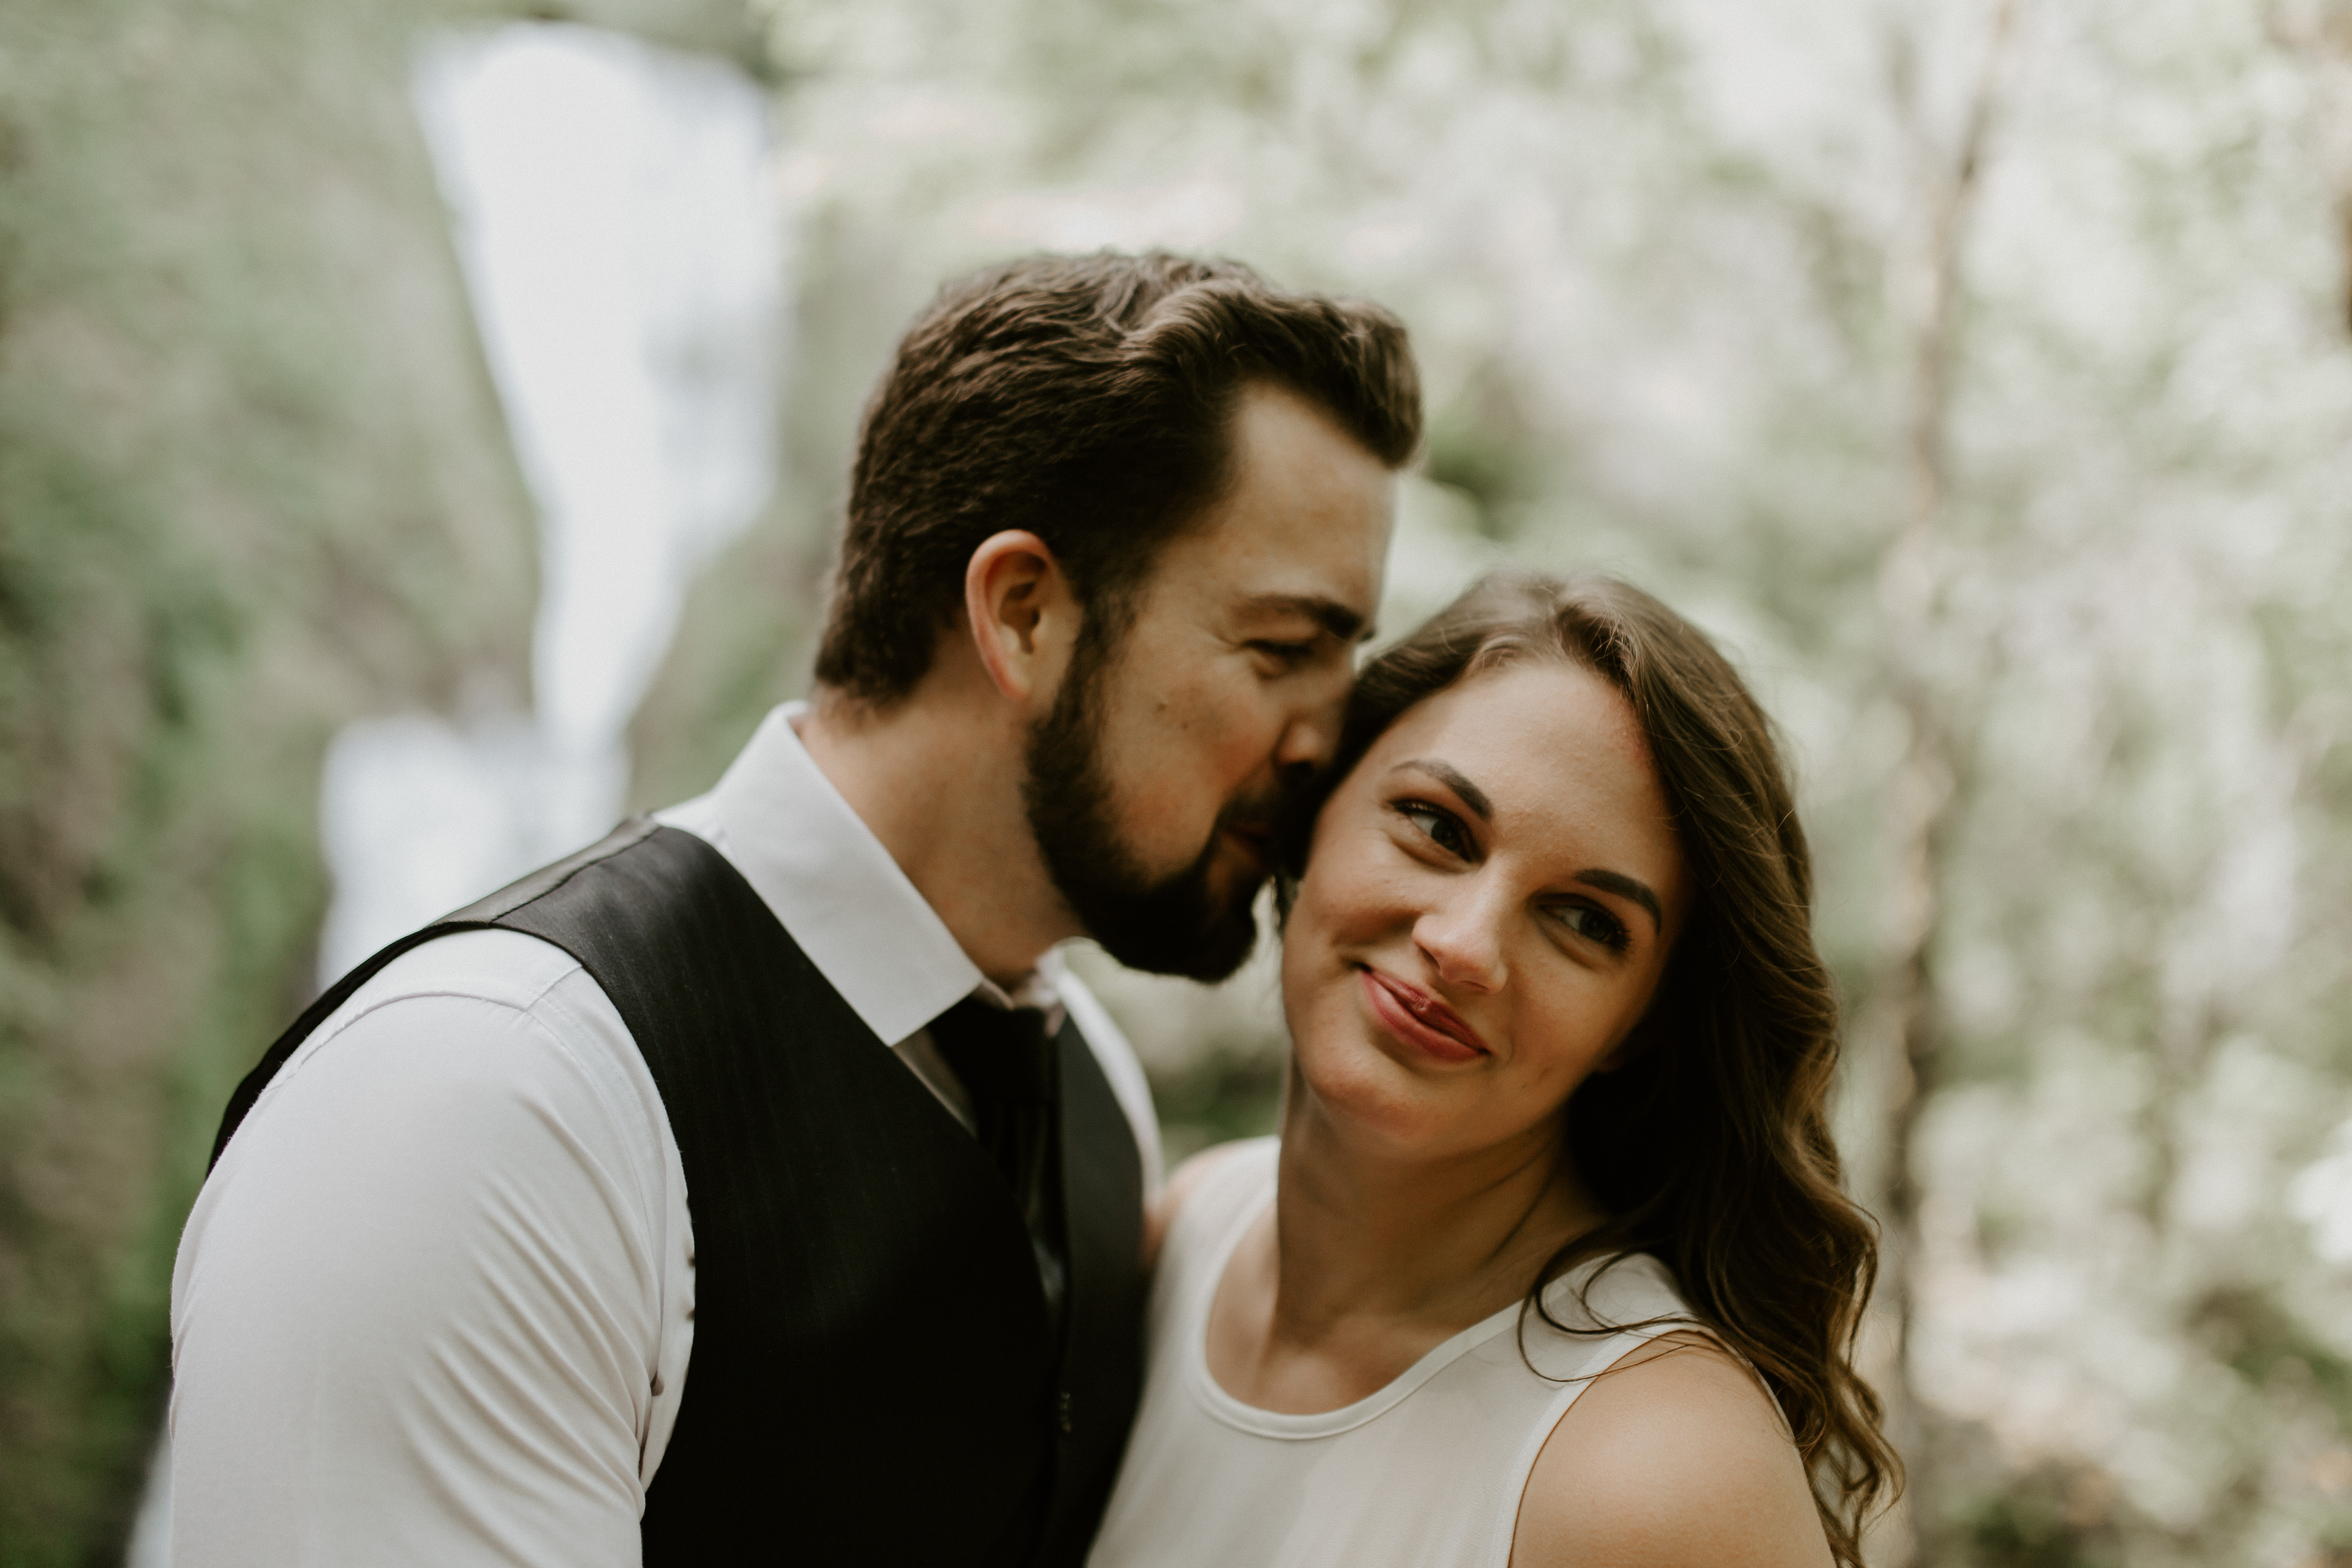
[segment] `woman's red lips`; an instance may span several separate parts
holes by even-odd
[[[1366,966],[1361,972],[1366,991],[1375,1013],[1391,1030],[1430,1053],[1450,1060],[1465,1060],[1490,1054],[1475,1031],[1461,1016],[1436,997],[1411,984]]]

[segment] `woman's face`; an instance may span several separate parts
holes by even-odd
[[[1531,657],[1466,680],[1412,708],[1371,746],[1323,809],[1284,942],[1284,994],[1297,1069],[1317,1107],[1405,1153],[1444,1156],[1551,1137],[1557,1114],[1584,1076],[1604,1066],[1648,1006],[1686,904],[1684,867],[1662,791],[1630,704],[1606,679],[1580,668]]]

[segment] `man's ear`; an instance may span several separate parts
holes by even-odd
[[[1076,645],[1080,610],[1071,585],[1047,544],[1026,531],[1004,531],[982,542],[968,561],[964,589],[966,613],[976,650],[994,686],[1007,698],[1024,704],[1055,691]]]

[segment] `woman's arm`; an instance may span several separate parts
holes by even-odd
[[[1511,1558],[1512,1568],[1830,1568],[1832,1559],[1800,1458],[1773,1404],[1752,1373],[1720,1347],[1698,1336],[1676,1335],[1632,1353],[1580,1394],[1538,1456],[1522,1500]]]

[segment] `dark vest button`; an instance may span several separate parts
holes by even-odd
[[[1056,1414],[1059,1431],[1066,1436],[1074,1431],[1072,1410],[1073,1399],[1070,1392],[1065,1389],[1057,1394]]]

